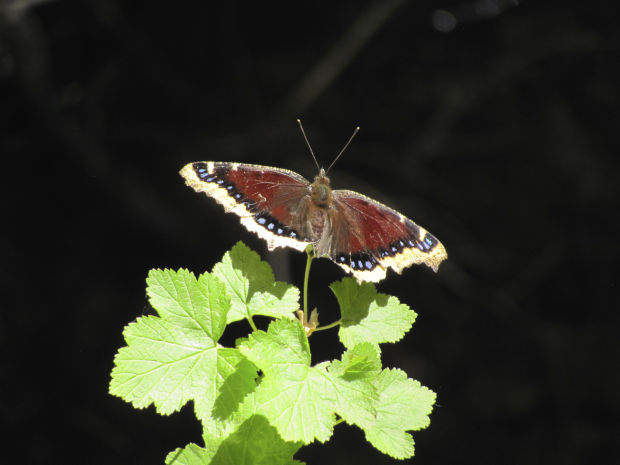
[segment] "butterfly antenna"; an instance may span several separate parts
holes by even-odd
[[[358,127],[356,127],[351,136],[340,152],[335,158],[329,166],[325,173],[329,172],[331,168],[343,153],[349,145],[360,129],[359,125]]]
[[[296,119],[306,143],[318,169],[320,170],[321,168],[316,158],[312,148],[307,137],[300,119]]]

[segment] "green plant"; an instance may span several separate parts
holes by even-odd
[[[299,311],[299,290],[292,285],[275,281],[270,266],[242,243],[237,243],[213,269],[198,276],[186,270],[151,270],[147,279],[147,294],[158,316],[142,316],[124,328],[126,345],[117,352],[109,391],[140,409],[153,404],[157,412],[166,415],[178,410],[189,401],[193,401],[196,415],[202,424],[204,445],[189,444],[170,453],[165,460],[167,464],[192,464],[269,465],[302,463],[292,458],[299,448],[314,441],[325,442],[330,438],[336,425],[344,422],[362,428],[368,441],[379,451],[402,460],[415,454],[413,439],[407,431],[426,428],[435,398],[434,393],[398,369],[381,367],[379,344],[398,341],[412,327],[416,313],[396,298],[378,293],[373,285],[346,278],[329,286],[339,302],[341,320],[320,328],[316,311],[308,318],[307,304]],[[312,332],[339,326],[338,335],[345,349],[340,359],[312,365],[308,337]],[[218,343],[227,324],[246,319],[253,331],[247,337],[236,341],[235,347],[224,347]],[[265,331],[257,329],[253,317],[259,315],[275,318]],[[304,286],[306,292],[311,256],[310,251]]]

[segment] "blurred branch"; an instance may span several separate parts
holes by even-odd
[[[404,174],[412,170],[419,170],[423,168],[423,161],[437,156],[450,138],[451,130],[460,118],[471,112],[473,108],[485,95],[521,75],[533,65],[555,55],[566,53],[589,53],[601,49],[602,45],[599,37],[591,31],[583,29],[576,29],[569,34],[551,35],[544,37],[532,37],[531,42],[537,45],[529,47],[520,42],[512,43],[512,49],[505,50],[501,59],[491,62],[487,68],[476,69],[470,76],[457,75],[444,81],[438,81],[435,87],[438,97],[435,111],[424,130],[415,131],[417,139],[413,141],[409,156],[404,157],[409,166],[399,172]]]
[[[22,14],[26,13],[28,9],[38,4],[53,1],[51,0],[0,0],[0,12],[7,15],[13,19],[19,18]]]
[[[297,114],[301,113],[314,102],[317,98],[357,55],[374,34],[395,12],[406,1],[402,0],[387,0],[375,2],[362,13],[341,38],[323,58],[307,75],[291,93],[282,106],[280,114]]]

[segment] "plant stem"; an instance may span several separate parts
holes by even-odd
[[[336,321],[327,325],[318,327],[313,330],[316,331],[326,330],[341,324],[342,320],[340,319]]]
[[[307,260],[304,279],[303,298],[304,303],[303,310],[303,321],[305,324],[308,320],[308,286],[310,269],[312,260],[314,257],[314,250],[312,245],[309,245],[306,249],[307,256]]]
[[[257,328],[251,316],[248,316],[247,319],[254,332],[257,331]]]

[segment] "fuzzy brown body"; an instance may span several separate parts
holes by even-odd
[[[305,225],[303,226],[306,237],[311,238],[318,256],[330,256],[332,251],[332,245],[334,234],[334,228],[337,217],[335,208],[332,199],[332,192],[329,179],[322,168],[320,172],[315,178],[313,183],[309,185],[307,194],[302,198],[304,214],[299,216],[307,218]]]

